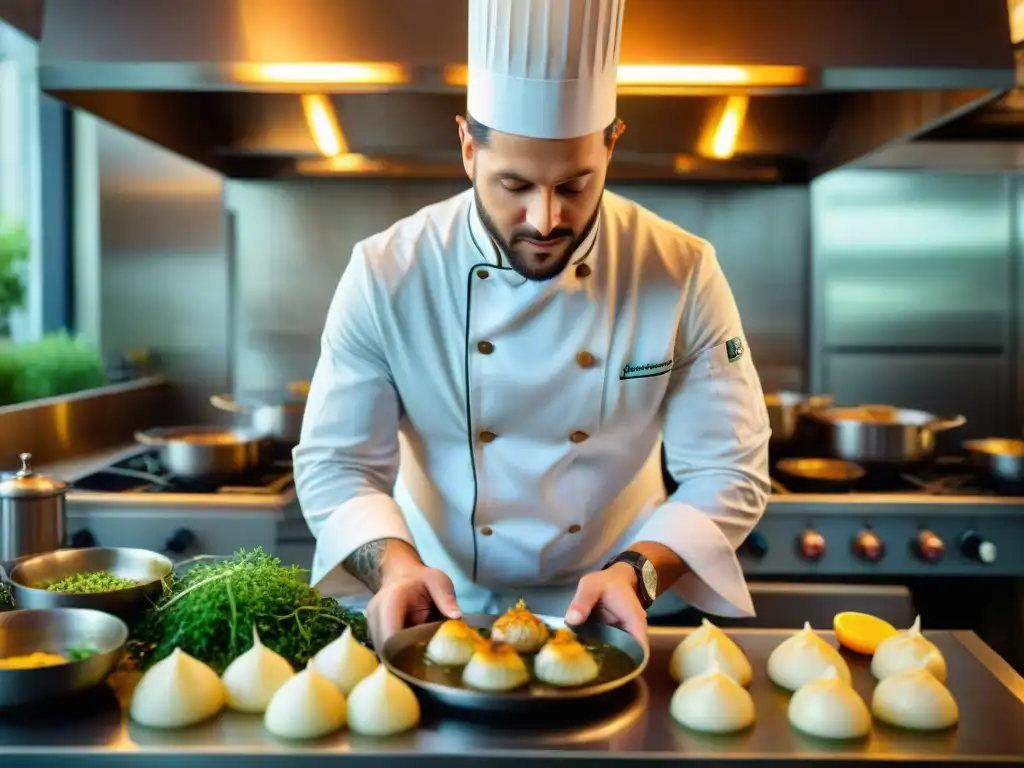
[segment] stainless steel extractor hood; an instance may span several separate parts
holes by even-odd
[[[1001,172],[1016,172],[1024,170],[1024,46],[1018,43],[1016,87],[993,99],[982,101],[953,119],[941,123],[922,133],[913,140],[886,147],[880,151],[857,161],[857,166],[910,170],[925,170],[982,173]]]
[[[40,47],[40,84],[49,93],[231,177],[269,178],[325,174],[436,176],[461,174],[453,116],[463,110],[468,0],[46,0]],[[1014,85],[1013,58],[1005,0],[628,0],[623,30],[620,113],[628,128],[612,164],[617,178],[802,180],[935,128],[999,96]],[[727,114],[738,131],[722,140]]]

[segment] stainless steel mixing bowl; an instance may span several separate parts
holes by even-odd
[[[167,558],[148,550],[124,548],[86,548],[82,549],[64,549],[23,559],[17,562],[8,575],[17,609],[84,608],[104,611],[131,622],[159,599],[164,588],[164,582],[172,573],[174,564]],[[52,592],[45,588],[49,584],[71,574],[105,571],[119,577],[139,582],[137,586],[103,593],[75,594]]]
[[[66,608],[47,610],[16,610],[0,614],[0,659],[40,652],[64,655],[73,650],[84,650],[92,653],[85,658],[54,666],[22,669],[0,669],[0,707],[30,704],[83,692],[100,684],[108,677],[120,660],[129,635],[128,626],[115,616],[96,610]]]

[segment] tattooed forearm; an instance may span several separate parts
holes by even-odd
[[[367,543],[358,548],[347,557],[342,564],[345,570],[360,581],[375,594],[381,587],[385,577],[394,560],[410,562],[420,561],[414,549],[405,542],[397,539],[379,539]]]

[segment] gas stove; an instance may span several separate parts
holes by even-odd
[[[830,492],[800,493],[773,491],[765,516],[739,550],[744,571],[753,575],[820,575],[851,577],[892,576],[979,576],[1024,577],[1024,490],[994,483],[974,473],[955,456],[912,471],[870,472],[851,488]]]
[[[872,469],[850,486],[843,486],[825,490],[819,483],[812,492],[819,495],[878,494],[891,494],[977,496],[1013,498],[1024,498],[1024,486],[998,481],[975,472],[961,456],[940,457],[932,463],[911,468]],[[776,470],[777,462],[773,461],[771,474],[773,478],[773,493],[785,495],[806,493],[806,489]]]
[[[290,458],[284,453],[259,470],[227,480],[178,478],[172,475],[160,462],[158,451],[142,448],[134,453],[92,473],[72,480],[67,497],[69,545],[79,547],[104,546],[142,548],[163,553],[174,560],[186,559],[197,554],[230,555],[240,548],[251,549],[258,546],[274,553],[278,525],[290,507],[296,506],[293,474]]]
[[[282,496],[294,487],[291,458],[287,456],[276,457],[269,465],[229,479],[203,478],[179,478],[170,473],[161,463],[158,451],[145,450],[72,482],[70,493],[76,494],[144,494],[150,501],[154,496],[174,495],[249,494],[259,496]]]

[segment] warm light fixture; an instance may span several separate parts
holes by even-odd
[[[623,65],[618,68],[617,81],[619,85],[654,86],[790,86],[806,84],[807,74],[804,68],[796,66],[772,66],[666,65]]]
[[[729,164],[717,163],[713,161],[689,155],[680,154],[674,157],[673,167],[676,174],[684,176],[691,176],[707,179],[761,181],[777,181],[780,177],[779,169],[771,165]]]
[[[386,163],[361,154],[351,153],[346,153],[323,159],[302,159],[297,162],[297,171],[302,174],[309,175],[328,175],[363,174],[382,173],[386,168]]]
[[[1010,21],[1011,41],[1015,44],[1024,40],[1024,0],[1007,0],[1008,10],[1010,17]]]
[[[319,150],[324,156],[333,157],[348,153],[348,146],[337,119],[336,114],[330,101],[324,94],[303,94],[301,97],[303,109],[310,133]]]
[[[733,95],[720,100],[709,116],[708,120],[705,124],[699,144],[701,153],[707,156],[719,159],[729,159],[734,155],[738,139],[744,125],[750,97],[743,95]]]
[[[236,65],[233,69],[234,78],[240,82],[250,84],[300,85],[340,85],[371,86],[394,85],[408,82],[410,76],[404,67],[393,63],[355,63],[351,62],[317,63],[248,63]]]
[[[617,74],[617,83],[625,88],[636,87],[776,87],[805,85],[808,81],[807,69],[797,66],[775,66],[771,65],[737,66],[703,65],[620,65]],[[464,65],[454,65],[445,68],[445,82],[452,86],[465,87],[468,80],[468,68]]]

